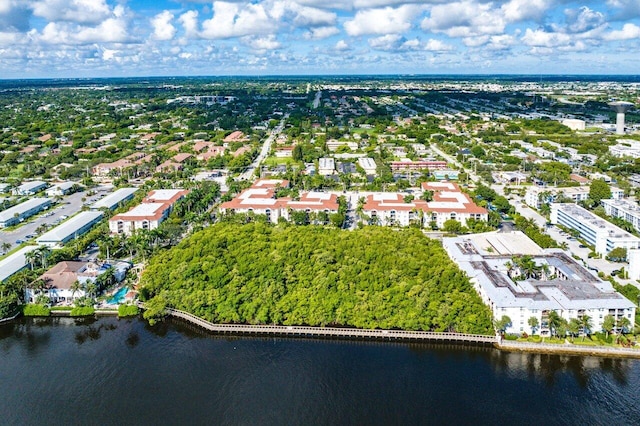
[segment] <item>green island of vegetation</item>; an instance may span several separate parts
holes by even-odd
[[[314,226],[300,227],[259,223],[239,225],[221,223],[191,235],[175,247],[151,259],[141,279],[140,296],[146,303],[145,319],[154,320],[162,316],[166,307],[184,310],[215,323],[237,323],[330,326],[349,326],[369,328],[445,331],[485,334],[493,333],[490,311],[483,303],[462,271],[452,263],[439,243],[426,237],[419,230],[409,229],[399,231],[376,227],[369,227],[351,232]]]

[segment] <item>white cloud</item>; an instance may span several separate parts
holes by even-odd
[[[604,36],[604,40],[613,41],[628,40],[633,39],[640,38],[640,27],[632,23],[628,23],[623,26],[621,30],[616,30],[612,31]]]
[[[324,27],[310,28],[309,32],[305,33],[304,36],[306,39],[310,39],[317,40],[326,38],[340,33],[339,29],[335,27],[329,26]]]
[[[501,7],[505,19],[509,22],[517,22],[531,20],[538,22],[542,21],[545,16],[547,11],[553,4],[553,0],[512,0]]]
[[[356,36],[374,34],[396,34],[408,31],[412,25],[412,21],[421,13],[422,7],[411,5],[404,5],[397,8],[388,7],[380,9],[370,9],[358,11],[353,19],[345,22],[344,27],[347,33],[352,36]]]
[[[335,46],[335,50],[340,51],[345,51],[350,50],[350,45],[349,47],[348,43],[343,40],[339,40],[336,44]]]
[[[185,36],[191,38],[196,38],[198,34],[198,12],[193,10],[184,13],[177,19],[183,27],[185,32]]]
[[[477,3],[467,0],[465,1],[435,6],[431,9],[430,16],[422,21],[421,26],[423,30],[446,34],[451,37],[472,37],[490,34],[499,34],[504,32],[506,22],[500,11],[491,8],[492,3],[484,4]]]
[[[525,34],[522,38],[522,40],[527,46],[538,47],[551,48],[570,44],[574,40],[572,36],[564,33],[554,32],[547,32],[543,30],[532,30],[528,28],[525,32]]]
[[[132,41],[127,30],[127,21],[121,16],[107,19],[95,27],[88,27],[65,22],[50,22],[44,27],[40,35],[39,40],[46,43],[51,44],[71,45],[78,44],[85,44],[101,42],[110,43],[123,43]]]
[[[154,38],[158,40],[171,40],[174,36],[176,32],[176,28],[172,25],[171,21],[174,19],[174,15],[166,10],[154,16],[151,20],[151,23],[154,31],[153,34]]]
[[[32,3],[33,12],[35,16],[41,17],[49,21],[61,21],[85,24],[98,24],[109,17],[112,12],[105,0],[37,0]]]
[[[199,32],[200,37],[207,39],[220,39],[247,36],[248,35],[263,35],[274,33],[277,28],[277,23],[270,17],[262,4],[246,4],[241,6],[237,4],[228,2],[216,1],[213,4],[213,18],[206,20],[202,23],[202,31]]]
[[[569,9],[565,10],[566,24],[564,31],[571,33],[581,33],[593,30],[606,24],[605,16],[600,12],[594,11],[584,6],[578,9]]]
[[[25,3],[19,0],[0,0],[0,32],[4,31],[9,32],[25,32],[30,29],[29,20],[32,12]]]
[[[454,50],[452,46],[445,43],[440,40],[434,39],[430,39],[426,42],[423,42],[416,38],[412,39],[407,39],[404,37],[397,34],[390,34],[379,37],[370,39],[369,44],[372,49],[386,51],[423,51],[442,52]]]
[[[270,36],[254,38],[249,37],[243,38],[243,42],[250,47],[255,50],[274,50],[280,48],[280,43],[276,39],[274,35],[268,35]]]

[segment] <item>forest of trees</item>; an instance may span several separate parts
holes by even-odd
[[[473,289],[468,279],[448,257],[438,242],[427,238],[418,230],[397,231],[370,226],[351,233],[317,226],[301,227],[252,223],[241,226],[221,223],[194,234],[176,247],[153,258],[142,276],[140,296],[147,302],[146,318],[160,315],[165,306],[187,311],[213,322],[222,323],[352,326],[363,328],[391,328],[492,334],[491,313]]]

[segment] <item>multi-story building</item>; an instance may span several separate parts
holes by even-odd
[[[518,232],[475,234],[443,239],[443,246],[452,260],[467,274],[485,304],[489,306],[496,321],[507,315],[511,321],[505,332],[513,334],[527,333],[548,336],[550,332],[549,316],[552,311],[568,321],[574,318],[590,317],[591,332],[601,331],[605,316],[610,315],[617,320],[625,318],[634,323],[636,305],[614,290],[609,282],[603,281],[576,262],[571,256],[559,249],[542,249],[522,233]],[[533,328],[528,324],[531,317],[537,320],[538,326]],[[527,260],[527,266],[523,266],[523,260]]]
[[[364,170],[365,174],[370,175],[375,175],[377,170],[377,166],[375,160],[371,158],[367,157],[363,157],[358,159],[358,165]]]
[[[609,152],[612,156],[621,157],[625,157],[640,158],[640,141],[629,139],[618,139],[616,145],[609,146]]]
[[[550,223],[561,225],[579,232],[579,236],[589,244],[593,246],[596,252],[604,256],[612,250],[619,247],[629,249],[633,249],[640,248],[640,239],[583,208],[577,205],[568,203],[551,203]]]
[[[260,179],[232,200],[221,204],[219,208],[221,213],[249,213],[265,215],[270,222],[276,223],[282,218],[291,221],[293,212],[322,213],[328,215],[337,213],[339,208],[338,195],[324,192],[303,192],[297,200],[287,197],[276,198],[276,192],[279,187],[286,188],[290,185],[287,180],[269,179]]]
[[[127,212],[113,216],[109,221],[110,232],[116,234],[121,234],[130,235],[137,230],[150,230],[157,229],[160,224],[168,217],[175,203],[186,196],[189,192],[188,190],[178,189],[164,189],[160,190],[154,190],[149,193],[142,203],[136,206]]]
[[[546,187],[532,186],[526,191],[524,199],[525,203],[530,206],[539,209],[542,204],[549,204],[562,197],[572,199],[575,203],[589,199],[590,186],[564,187]],[[611,191],[612,199],[618,200],[624,198],[624,192],[622,189],[615,187],[610,187]]]
[[[439,227],[443,227],[447,220],[453,219],[466,226],[469,219],[486,221],[488,217],[487,210],[476,205],[467,194],[463,193],[457,184],[450,182],[423,182],[422,191],[430,191],[434,194],[431,201],[413,198],[400,193],[375,193],[368,195],[362,209],[362,213],[365,217],[367,222],[385,225],[407,226],[416,221],[423,226],[428,226],[432,221]]]
[[[632,224],[636,230],[640,231],[640,207],[636,202],[625,199],[606,199],[602,201],[606,214],[613,217],[620,218]]]
[[[442,170],[447,168],[447,161],[391,161],[391,167],[392,171],[422,170]]]
[[[62,182],[57,184],[56,184],[46,190],[45,193],[48,197],[62,196],[67,194],[71,192],[74,188],[78,184],[74,182]]]

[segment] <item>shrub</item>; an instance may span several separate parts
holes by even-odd
[[[123,304],[118,306],[118,316],[121,317],[129,317],[138,315],[139,311],[139,310],[138,306],[134,305],[127,305]]]
[[[71,310],[70,315],[70,316],[74,317],[87,316],[94,315],[96,310],[92,307],[81,306],[83,307],[75,307]]]
[[[50,316],[51,312],[50,308],[44,305],[36,304],[26,304],[23,309],[23,316],[31,316],[35,317],[40,316]]]

